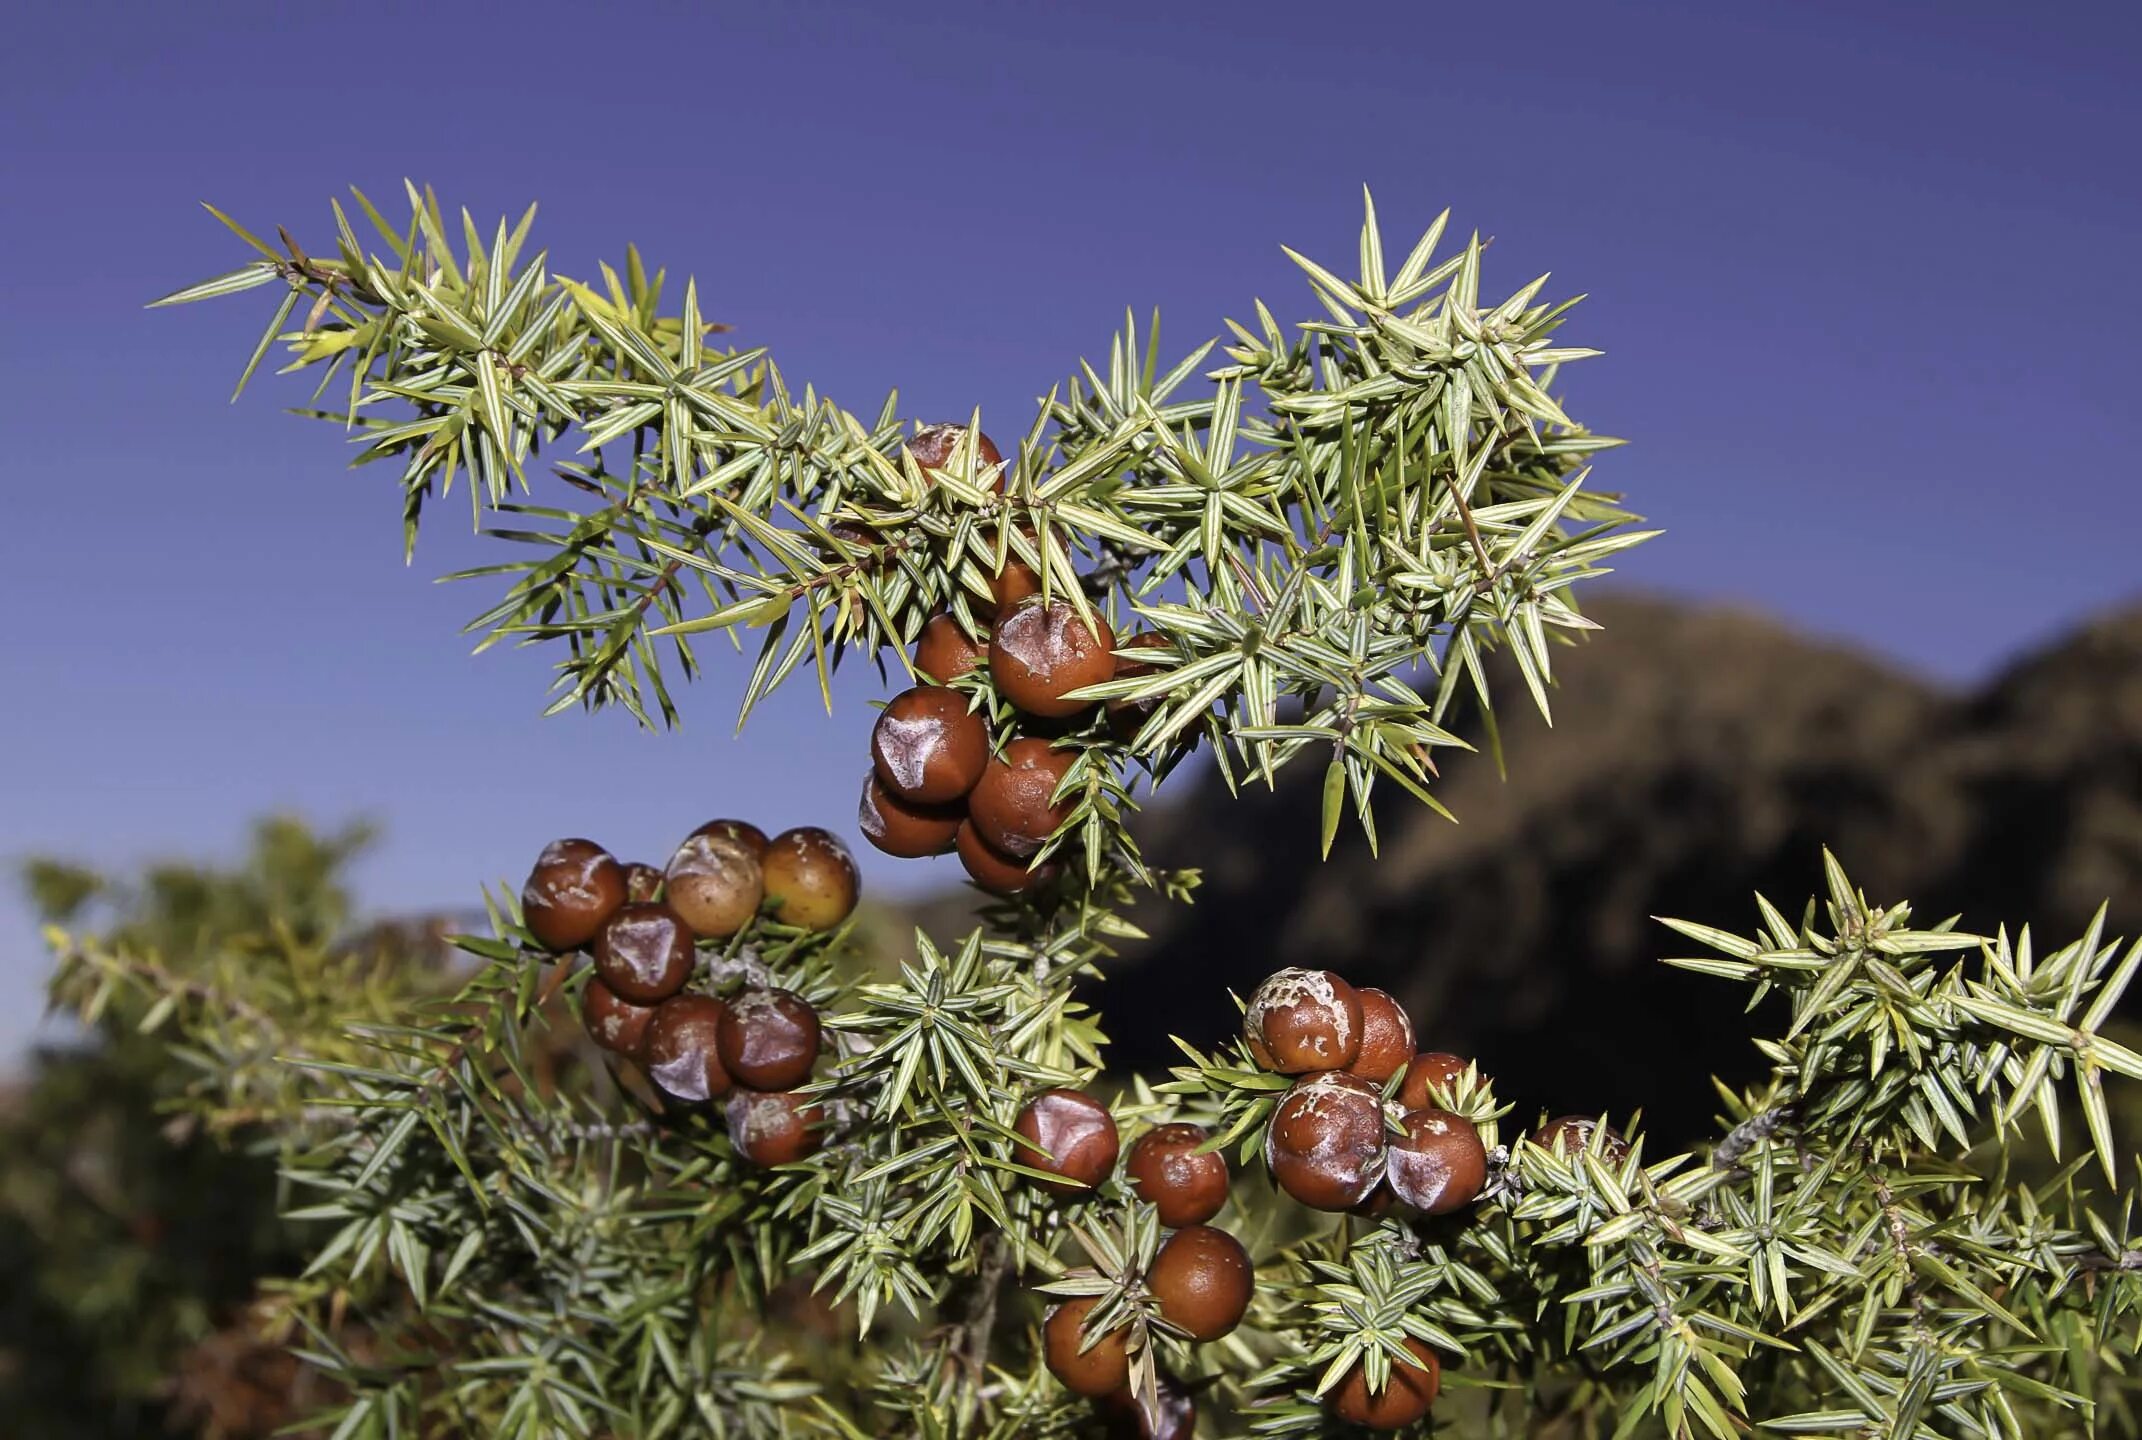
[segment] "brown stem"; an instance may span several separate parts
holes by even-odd
[[[681,558],[671,560],[663,569],[657,579],[637,602],[634,608],[635,617],[644,615],[661,593],[669,587],[684,562]]]
[[[1482,573],[1477,589],[1483,592],[1492,586],[1499,574],[1486,550],[1474,516],[1456,477],[1450,480],[1451,494]]]
[[[1001,1236],[991,1236],[982,1244],[974,1291],[969,1296],[957,1347],[959,1358],[971,1376],[978,1380],[986,1371],[1001,1289],[1011,1265],[1012,1254],[1009,1246]]]

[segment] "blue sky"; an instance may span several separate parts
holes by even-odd
[[[243,258],[196,204],[207,198],[252,224],[324,236],[328,197],[353,182],[386,197],[410,174],[488,220],[536,198],[554,269],[585,274],[635,240],[652,260],[698,275],[708,311],[856,409],[900,385],[909,411],[1022,430],[1034,397],[1104,345],[1125,304],[1160,306],[1185,349],[1262,295],[1286,318],[1310,311],[1280,243],[1347,262],[1365,181],[1394,233],[1417,231],[1440,207],[1494,237],[1489,281],[1592,294],[1566,333],[1609,352],[1569,376],[1573,412],[1632,441],[1601,473],[1669,534],[1628,559],[1631,581],[1755,606],[1961,681],[2136,589],[2142,515],[2126,428],[2138,366],[2142,7],[1949,4],[1117,5],[118,5],[33,1],[10,10],[11,82],[0,95],[0,406],[10,522],[0,534],[0,587],[15,621],[0,660],[0,853],[48,850],[110,863],[236,848],[248,818],[270,808],[383,820],[388,840],[360,873],[368,905],[458,905],[556,833],[586,833],[647,859],[712,813],[848,825],[865,755],[857,711],[829,721],[802,687],[732,739],[734,666],[687,694],[681,733],[641,735],[623,715],[539,717],[545,661],[527,653],[471,657],[457,628],[489,593],[430,581],[482,552],[446,511],[411,569],[402,568],[391,478],[347,469],[335,434],[277,413],[304,391],[269,380],[234,408],[223,402],[263,314],[250,300],[168,313],[141,302]],[[42,956],[14,895],[0,899],[0,1057],[28,1032]],[[946,868],[887,862],[869,872],[884,887],[950,881]]]

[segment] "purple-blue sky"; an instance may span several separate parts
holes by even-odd
[[[732,740],[732,668],[687,693],[681,734],[642,736],[622,714],[539,719],[544,660],[511,652],[470,659],[457,627],[490,592],[428,583],[478,552],[451,506],[404,570],[390,476],[347,470],[334,432],[277,413],[305,392],[267,377],[234,409],[223,400],[264,313],[256,300],[152,313],[141,302],[245,258],[196,205],[208,198],[251,224],[325,236],[328,198],[353,182],[386,199],[412,174],[489,221],[536,198],[554,269],[585,275],[631,240],[674,273],[696,272],[708,310],[856,409],[900,385],[910,413],[961,418],[977,403],[999,436],[1022,430],[1034,396],[1102,347],[1126,304],[1160,305],[1185,348],[1264,296],[1285,319],[1311,310],[1280,243],[1349,264],[1363,181],[1400,247],[1442,206],[1495,238],[1488,275],[1503,290],[1552,267],[1554,293],[1591,292],[1566,334],[1609,352],[1569,375],[1572,410],[1633,442],[1601,475],[1670,533],[1626,561],[1631,581],[1755,604],[1944,677],[1965,679],[2137,587],[2142,513],[2126,431],[2138,366],[2142,10],[2132,5],[1840,4],[1226,5],[224,4],[27,3],[10,8],[8,84],[0,92],[0,399],[9,508],[0,554],[9,636],[0,657],[0,853],[48,849],[103,862],[236,848],[248,818],[273,807],[384,820],[389,838],[360,874],[368,905],[462,904],[554,833],[585,832],[640,857],[717,811],[783,825],[852,815],[864,722],[826,719],[804,685]],[[0,902],[0,1061],[28,1031],[42,956],[14,895]],[[871,865],[873,884],[949,882],[943,867]]]

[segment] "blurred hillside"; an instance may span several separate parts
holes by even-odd
[[[2048,947],[2072,941],[2107,897],[2111,934],[2142,933],[2142,606],[2117,613],[2016,664],[1977,693],[1952,694],[1855,652],[1811,640],[1749,613],[1622,596],[1595,607],[1605,631],[1559,658],[1554,728],[1544,725],[1512,684],[1503,724],[1512,777],[1504,783],[1486,754],[1445,757],[1440,794],[1462,822],[1454,826],[1387,789],[1378,808],[1382,859],[1346,826],[1328,864],[1316,860],[1320,766],[1306,762],[1286,771],[1277,789],[1230,796],[1215,775],[1148,819],[1143,839],[1156,863],[1203,866],[1207,883],[1195,907],[1152,907],[1141,919],[1153,935],[1112,972],[1111,987],[1138,1000],[1107,1006],[1116,1065],[1154,1068],[1180,1060],[1167,1035],[1206,1043],[1227,1030],[1223,985],[1242,991],[1279,964],[1324,966],[1398,994],[1421,1025],[1423,1045],[1477,1055],[1521,1111],[1643,1108],[1663,1140],[1708,1129],[1711,1074],[1748,1078],[1759,1072],[1736,987],[1659,969],[1656,958],[1686,948],[1648,917],[1664,913],[1746,931],[1758,890],[1794,916],[1820,883],[1820,846],[1829,844],[1873,900],[1913,899],[1924,922],[1960,913],[1967,928],[2028,921]],[[963,898],[924,906],[925,924],[951,926]]]

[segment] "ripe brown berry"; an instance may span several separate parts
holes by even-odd
[[[1396,1199],[1387,1184],[1379,1184],[1364,1200],[1352,1208],[1348,1213],[1370,1220],[1381,1219],[1391,1208]]]
[[[1476,1128],[1469,1120],[1445,1110],[1430,1107],[1411,1110],[1402,1118],[1406,1133],[1392,1138],[1387,1145],[1387,1185],[1399,1198],[1431,1215],[1449,1214],[1473,1202],[1486,1180],[1486,1151]]]
[[[1204,1127],[1187,1123],[1170,1123],[1146,1132],[1132,1145],[1125,1168],[1126,1176],[1141,1198],[1154,1205],[1161,1224],[1174,1229],[1204,1223],[1223,1209],[1229,1194],[1229,1169],[1225,1157],[1217,1151],[1197,1152],[1209,1137]]]
[[[1069,1299],[1051,1311],[1043,1325],[1044,1356],[1048,1369],[1069,1391],[1095,1399],[1124,1388],[1130,1376],[1125,1330],[1120,1328],[1102,1336],[1081,1353],[1085,1338],[1082,1326],[1101,1297],[1082,1296]]]
[[[990,674],[1000,696],[1025,713],[1044,718],[1064,718],[1084,712],[1090,702],[1065,699],[1070,692],[1109,680],[1114,675],[1113,631],[1097,613],[1090,629],[1067,601],[1059,600],[1025,602],[1003,611],[993,627],[989,656]]]
[[[1365,1363],[1352,1368],[1330,1394],[1330,1408],[1342,1421],[1376,1430],[1398,1430],[1421,1419],[1428,1413],[1439,1391],[1440,1363],[1434,1351],[1423,1341],[1409,1336],[1402,1343],[1414,1359],[1411,1364],[1393,1363],[1388,1370],[1387,1384],[1379,1395],[1369,1393]]]
[[[522,890],[523,923],[537,943],[556,953],[586,945],[618,907],[626,902],[623,870],[609,853],[586,839],[560,839],[543,848]]]
[[[1363,1202],[1384,1178],[1386,1163],[1386,1130],[1380,1093],[1375,1086],[1341,1072],[1326,1072],[1301,1079],[1287,1092],[1272,1116],[1263,1149],[1267,1167],[1281,1188],[1298,1202],[1322,1211],[1346,1211]]]
[[[866,839],[880,851],[902,858],[919,858],[945,853],[953,844],[966,810],[957,802],[946,805],[920,805],[904,800],[885,787],[874,771],[867,773],[858,809],[858,827]]]
[[[695,832],[681,844],[668,864],[664,887],[666,902],[699,936],[723,940],[741,931],[756,918],[764,897],[763,867],[746,840],[717,832]]]
[[[741,842],[750,850],[755,858],[763,859],[769,842],[764,830],[750,822],[732,818],[719,818],[704,823],[692,832],[693,836],[720,836]]]
[[[992,616],[1040,594],[1042,590],[1042,578],[1039,571],[1015,555],[1007,556],[1003,569],[990,577],[989,586],[992,603]]]
[[[660,898],[665,879],[663,870],[652,865],[639,862],[633,862],[622,865],[627,903],[646,903]]]
[[[1394,997],[1381,989],[1364,987],[1357,990],[1363,1017],[1362,1036],[1359,1054],[1347,1068],[1348,1072],[1380,1086],[1408,1065],[1414,1054],[1414,1031],[1410,1019]]]
[[[1116,1123],[1105,1105],[1086,1092],[1057,1088],[1041,1092],[1027,1103],[1016,1118],[1014,1130],[1026,1143],[1015,1147],[1011,1158],[1018,1164],[1064,1177],[1061,1181],[1035,1181],[1044,1191],[1069,1197],[1085,1194],[1106,1180],[1114,1170],[1120,1145]]]
[[[1001,897],[1011,897],[1038,890],[1054,879],[1061,865],[1053,859],[1029,870],[1027,861],[1006,857],[993,849],[980,835],[970,818],[959,825],[955,839],[958,855],[968,874],[981,889]]]
[[[1077,757],[1074,752],[1052,749],[1048,740],[1024,736],[1007,744],[1001,757],[991,759],[968,799],[968,808],[976,829],[995,851],[1015,859],[1031,859],[1063,822],[1073,808],[1069,800],[1052,804],[1052,797]]]
[[[656,1007],[639,1056],[651,1080],[666,1094],[689,1105],[725,1097],[732,1089],[733,1079],[719,1056],[718,1031],[728,1006],[718,998],[690,993],[676,995]]]
[[[953,468],[955,473],[964,473],[962,468],[954,467],[955,451],[970,434],[968,426],[950,423],[927,425],[907,440],[906,448],[925,472]],[[1002,472],[990,476],[989,467],[1001,466],[1003,457],[997,446],[985,433],[975,432],[974,448],[976,468],[986,489],[1002,491]]]
[[[973,669],[982,662],[984,646],[968,635],[951,613],[940,613],[926,623],[917,641],[913,659],[915,669],[941,686]]]
[[[695,965],[695,934],[670,906],[658,902],[621,906],[598,932],[593,949],[596,975],[621,998],[639,1004],[652,1004],[666,999],[683,989]]]
[[[1132,738],[1161,703],[1159,698],[1140,700],[1112,699],[1105,702],[1104,707],[1110,729],[1117,739],[1126,743]],[[1122,651],[1171,649],[1171,641],[1159,632],[1142,632],[1118,642],[1118,655],[1113,680],[1140,678],[1156,673],[1159,667],[1148,662],[1128,657]]]
[[[1602,1123],[1598,1117],[1579,1115],[1565,1115],[1548,1122],[1531,1137],[1533,1143],[1570,1160],[1588,1150],[1610,1167],[1617,1166],[1627,1157],[1628,1145],[1618,1131]]]
[[[1408,1110],[1440,1105],[1449,1098],[1470,1063],[1465,1058],[1446,1052],[1425,1052],[1412,1057],[1395,1098]],[[1437,1099],[1436,1090],[1442,1091],[1442,1099]]]
[[[1353,986],[1331,971],[1291,968],[1272,973],[1253,994],[1244,1014],[1244,1037],[1253,1055],[1264,1068],[1286,1074],[1343,1069],[1358,1059],[1364,1025],[1362,1002]]]
[[[1228,1334],[1239,1324],[1248,1307],[1254,1286],[1254,1267],[1246,1250],[1231,1234],[1211,1226],[1197,1225],[1178,1230],[1161,1246],[1147,1274],[1145,1283],[1156,1299],[1162,1317],[1184,1331],[1193,1341],[1208,1342]]]
[[[853,860],[843,843],[819,827],[799,827],[781,833],[770,842],[763,864],[766,900],[779,904],[774,916],[780,923],[820,932],[836,928],[856,907],[860,882]]]
[[[1105,1440],[1192,1440],[1196,1426],[1197,1411],[1194,1396],[1173,1376],[1161,1371],[1156,1377],[1157,1414],[1150,1418],[1141,1411],[1134,1390],[1127,1387],[1103,1397],[1097,1406],[1103,1418]]]
[[[990,758],[989,730],[981,715],[970,709],[968,695],[940,686],[917,686],[894,697],[879,716],[872,733],[872,752],[876,773],[887,788],[905,800],[923,804],[945,804],[961,800],[976,784]]]
[[[784,988],[746,989],[729,1002],[718,1033],[722,1063],[738,1083],[757,1090],[778,1091],[791,1089],[807,1081],[818,1057],[821,1031],[817,1012],[804,998]]]
[[[582,1019],[588,1034],[601,1047],[629,1057],[638,1053],[657,1008],[624,1000],[598,977],[590,976],[582,995]]]
[[[985,602],[969,592],[969,604],[974,613],[985,620],[993,620],[1005,610],[1042,592],[1041,571],[1021,557],[1015,548],[1007,547],[1001,568],[995,566],[993,540],[990,556],[981,562],[986,575],[988,598]],[[1035,531],[1031,526],[1021,525],[1020,530],[1030,544],[1038,543]],[[1058,589],[1063,583],[1059,575]]]
[[[828,532],[838,544],[816,542],[815,548],[838,564],[844,564],[868,572],[874,572],[883,565],[887,557],[879,548],[885,541],[884,535],[874,527],[858,520],[842,519],[827,525]]]
[[[823,1111],[815,1104],[789,1091],[766,1093],[739,1087],[731,1091],[725,1103],[724,1116],[733,1147],[749,1162],[766,1167],[793,1163],[816,1153],[822,1142]]]

